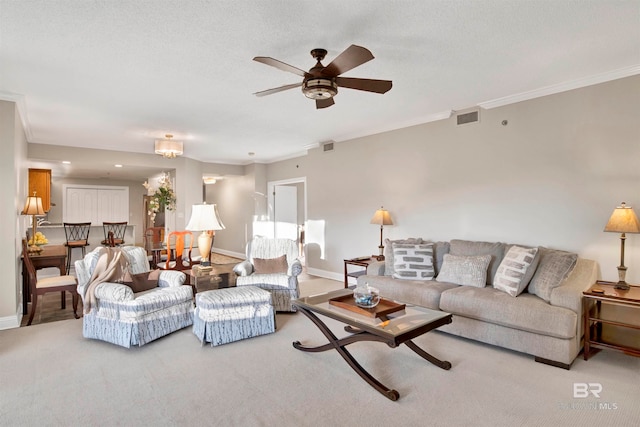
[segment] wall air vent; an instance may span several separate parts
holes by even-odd
[[[324,152],[331,151],[334,149],[334,142],[327,142],[323,144],[323,150]]]
[[[471,123],[478,122],[479,120],[479,110],[473,110],[475,111],[471,111],[464,113],[457,114],[457,125],[461,125]]]

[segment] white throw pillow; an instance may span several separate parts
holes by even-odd
[[[501,262],[494,277],[493,284],[494,288],[505,292],[514,297],[518,296],[525,288],[528,284],[528,280],[532,275],[530,270],[535,269],[534,260],[539,248],[526,248],[518,246],[512,246],[507,253]]]
[[[477,287],[481,288],[486,286],[487,280],[487,270],[491,259],[491,255],[464,256],[445,254],[442,267],[437,277],[438,282],[446,282],[460,285]]]
[[[397,243],[393,243],[394,270],[393,277],[398,279],[419,280],[433,280],[435,273],[433,262],[433,243],[415,244]]]

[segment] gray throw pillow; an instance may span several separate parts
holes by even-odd
[[[410,238],[406,239],[390,240],[388,238],[384,240],[384,245],[385,267],[385,276],[392,276],[395,272],[394,268],[393,243],[419,244],[423,243],[423,238]]]
[[[540,246],[539,250],[540,254],[540,260],[535,273],[529,284],[528,292],[536,295],[549,303],[553,289],[559,286],[574,268],[578,258],[577,254],[564,251],[549,249]]]
[[[526,248],[514,245],[509,248],[499,266],[493,281],[493,287],[510,295],[516,297],[525,289],[532,275],[531,271],[536,269],[534,263],[539,248]]]
[[[393,277],[398,279],[421,280],[432,280],[435,275],[433,259],[433,243],[411,244],[393,243],[394,263],[394,272]]]
[[[449,253],[453,255],[466,256],[489,255],[491,256],[491,260],[489,264],[487,276],[487,284],[492,285],[493,283],[493,279],[497,271],[499,265],[504,255],[504,243],[496,242],[469,241],[465,240],[454,240],[456,239],[450,241],[450,248]]]
[[[446,282],[459,285],[477,287],[482,288],[486,286],[487,278],[487,272],[491,257],[490,255],[466,256],[461,256],[449,254],[445,254],[443,264],[437,278],[438,282]]]

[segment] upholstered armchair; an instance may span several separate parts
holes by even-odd
[[[101,255],[108,249],[100,247],[89,253],[82,259],[75,262],[75,268],[78,285],[77,289],[83,301],[85,312],[83,319],[83,335],[87,338],[102,340],[128,348],[132,345],[140,346],[170,333],[191,325],[193,321],[193,292],[191,286],[184,284],[186,277],[183,272],[171,270],[158,271],[157,286],[153,281],[150,289],[135,293],[131,287],[121,283],[105,282],[97,284],[93,289],[94,298],[90,296],[89,283]],[[127,262],[128,274],[137,278],[150,271],[146,250],[142,247],[124,246],[117,249],[121,251]]]
[[[288,239],[269,239],[256,237],[247,244],[246,251],[247,259],[234,267],[234,271],[237,275],[236,286],[255,286],[271,292],[274,307],[276,311],[287,311],[292,312],[297,310],[291,305],[291,300],[299,297],[299,286],[297,277],[302,271],[302,266],[298,256],[298,247],[295,241]]]

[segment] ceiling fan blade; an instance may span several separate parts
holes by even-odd
[[[306,77],[308,73],[305,71],[270,57],[254,57],[253,60],[279,69],[285,71],[295,74],[302,77]]]
[[[378,93],[383,94],[390,90],[392,87],[392,81],[385,80],[365,79],[356,78],[336,77],[335,80],[336,83],[339,87]]]
[[[375,58],[370,51],[363,47],[355,45],[351,45],[340,54],[328,65],[322,70],[322,74],[329,77],[335,77],[348,71]]]
[[[335,102],[334,102],[333,98],[329,98],[325,99],[316,99],[316,108],[319,109],[326,108],[331,106],[334,105]]]
[[[260,97],[264,96],[283,91],[294,88],[299,87],[303,84],[301,83],[297,83],[293,84],[285,85],[283,86],[266,90],[254,93],[254,95]]]

